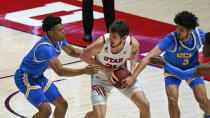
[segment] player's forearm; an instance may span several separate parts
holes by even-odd
[[[149,53],[148,55],[147,53],[147,56],[143,58],[137,66],[132,75],[134,78],[138,78],[137,77],[144,68],[148,65],[150,61],[149,62],[150,57],[154,57],[158,56],[162,53],[163,53],[160,49],[158,45],[156,45]]]
[[[85,69],[84,68],[80,69],[76,69],[66,68],[61,68],[61,69],[54,71],[60,76],[68,76],[68,77],[82,75],[82,74],[86,74]]]
[[[80,57],[82,60],[88,64],[91,64],[99,66],[99,67],[102,71],[107,67],[103,65],[96,60],[92,58],[86,58],[82,56],[83,57]]]
[[[137,78],[137,77],[140,73],[147,65],[149,62],[149,56],[147,56],[143,58],[137,66],[132,74],[133,77],[136,78]]]
[[[186,70],[185,71],[178,68],[168,63],[166,63],[164,67],[165,67],[165,69],[169,71],[169,72],[177,77],[182,80],[194,78],[195,77],[194,74],[194,68],[193,68]]]
[[[130,71],[133,72],[136,66],[136,65],[138,58],[138,54],[136,54],[130,57]]]
[[[74,48],[74,50],[71,54],[70,56],[78,58],[79,57],[80,57],[82,50],[78,49],[79,48]]]
[[[136,66],[137,61],[133,60],[130,61],[130,66],[131,70],[129,71],[133,72]]]

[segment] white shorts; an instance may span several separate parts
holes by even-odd
[[[109,81],[106,77],[99,74],[94,74],[91,78],[91,84],[92,88],[91,93],[91,97],[92,105],[106,104],[108,95],[113,87]],[[142,87],[141,86],[140,82],[137,78],[135,82],[130,88],[127,88],[121,89],[115,88],[117,89],[124,95],[128,97],[129,98],[135,93],[138,91],[143,91]]]

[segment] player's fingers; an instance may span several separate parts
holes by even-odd
[[[125,84],[121,84],[123,85],[120,87],[125,88]]]
[[[112,77],[115,81],[119,81],[116,76],[112,73]]]
[[[91,74],[95,74],[97,71],[95,69],[91,68],[89,70],[90,75]]]
[[[131,86],[132,85],[128,85],[127,88],[130,88]]]
[[[124,81],[122,85],[122,88],[126,88],[126,81]]]
[[[130,88],[132,85],[133,84],[129,83],[128,84],[126,88]]]
[[[125,86],[123,87],[128,88],[128,84],[129,83],[125,82]]]
[[[149,59],[151,63],[156,64],[157,62],[156,63],[157,60],[153,58],[151,58]]]
[[[116,83],[113,79],[112,76],[110,79],[111,81],[112,86],[113,84],[117,84]]]
[[[126,80],[127,79],[125,79],[121,81],[121,84],[124,84]]]
[[[150,57],[149,60],[151,61],[155,61],[157,59],[153,57]]]

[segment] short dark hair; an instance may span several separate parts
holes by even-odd
[[[192,13],[187,11],[183,11],[179,13],[175,16],[174,21],[175,23],[185,27],[185,28],[189,29],[193,28],[191,29],[195,29],[198,25],[199,27],[198,19],[199,18]]]
[[[50,15],[46,16],[45,18],[42,22],[42,28],[44,32],[46,32],[50,30],[56,25],[61,23],[62,21],[63,20],[59,17],[54,16]]]
[[[110,31],[113,33],[118,33],[122,39],[123,35],[124,36],[129,34],[129,27],[127,23],[125,21],[121,20],[115,20],[110,27]]]
[[[205,35],[205,42],[210,45],[210,32],[207,32]]]

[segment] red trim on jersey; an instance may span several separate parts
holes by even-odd
[[[130,35],[130,45],[132,45],[132,39]]]
[[[103,41],[105,45],[105,38],[103,34]]]

